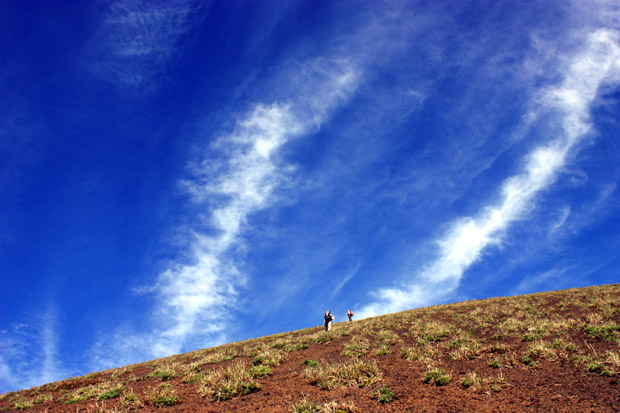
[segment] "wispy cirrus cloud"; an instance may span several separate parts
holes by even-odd
[[[7,389],[28,388],[42,383],[55,381],[67,376],[67,370],[61,367],[57,359],[58,353],[57,345],[58,341],[57,334],[58,325],[57,320],[57,311],[55,307],[50,305],[44,312],[22,323],[14,323],[8,328],[0,331],[0,389]]]
[[[580,232],[582,229],[591,225],[602,217],[613,213],[619,206],[613,197],[617,189],[615,182],[604,186],[597,191],[595,196],[589,199],[577,208],[571,208],[565,205],[557,211],[555,219],[548,230],[547,237],[555,243]]]
[[[107,14],[98,28],[86,55],[88,65],[94,73],[103,79],[126,90],[144,93],[155,90],[166,78],[165,74],[169,69],[169,65],[179,58],[185,48],[186,38],[189,32],[202,21],[209,7],[200,2],[182,0],[172,2],[128,1],[117,1],[110,6]]]
[[[320,52],[312,53],[306,49],[290,53],[272,77],[261,83],[260,97],[243,112],[230,116],[237,119],[228,132],[216,137],[192,167],[192,176],[183,182],[183,186],[192,196],[193,203],[190,224],[180,229],[184,253],[183,257],[172,262],[157,277],[153,285],[144,289],[155,295],[155,305],[149,330],[139,335],[129,326],[121,327],[110,337],[103,337],[93,348],[97,368],[176,353],[185,349],[220,344],[226,340],[240,303],[247,299],[243,295],[248,278],[242,267],[245,248],[244,232],[253,231],[252,215],[277,204],[283,195],[282,190],[290,187],[291,172],[296,168],[282,160],[281,150],[287,143],[318,131],[357,90],[368,69],[381,53],[395,48],[385,34],[392,25],[374,23],[369,26],[362,25],[336,35],[328,48],[321,47]],[[115,342],[114,349],[103,342]],[[271,300],[263,306],[272,306]]]
[[[243,286],[245,278],[228,254],[233,247],[242,243],[240,237],[251,214],[272,204],[274,191],[286,177],[287,166],[278,161],[277,154],[280,148],[290,140],[313,131],[325,121],[333,110],[355,89],[359,80],[355,70],[344,61],[338,61],[331,71],[322,73],[318,78],[322,81],[315,85],[314,92],[322,92],[312,96],[300,96],[290,103],[265,105],[259,104],[240,120],[232,133],[218,139],[213,146],[215,152],[227,154],[222,158],[207,159],[195,170],[196,180],[185,182],[198,203],[210,208],[208,224],[216,234],[205,234],[194,230],[189,263],[175,264],[160,275],[155,288],[159,297],[158,317],[173,320],[173,325],[161,333],[163,340],[156,352],[162,355],[179,351],[183,342],[196,331],[215,333],[226,331],[227,312],[235,306],[239,287]]]
[[[553,225],[549,231],[549,235],[551,236],[552,235],[564,225],[571,212],[571,208],[567,206],[563,206],[565,207],[562,207],[558,214],[558,217]]]
[[[455,221],[446,233],[436,241],[437,257],[422,269],[414,280],[399,287],[382,289],[375,296],[376,300],[356,312],[362,317],[397,311],[432,302],[444,297],[457,287],[465,271],[480,258],[488,247],[501,245],[508,229],[515,221],[525,219],[528,209],[532,207],[538,194],[553,183],[557,175],[571,159],[581,142],[591,130],[589,118],[589,108],[596,98],[599,88],[607,83],[617,84],[620,79],[620,59],[619,32],[607,29],[600,29],[590,34],[582,51],[574,55],[567,65],[561,85],[544,90],[536,107],[529,116],[532,120],[543,114],[549,114],[557,119],[559,126],[555,131],[555,137],[533,149],[525,160],[521,172],[505,180],[502,184],[498,202],[481,208],[480,214]]]
[[[274,193],[285,179],[290,167],[278,159],[278,152],[286,142],[317,130],[356,88],[359,82],[359,72],[344,59],[327,61],[322,58],[306,64],[306,70],[312,70],[313,87],[307,86],[314,96],[298,95],[286,103],[256,104],[237,121],[232,131],[214,140],[207,151],[208,155],[199,163],[193,167],[192,178],[184,181],[183,186],[191,193],[196,213],[194,222],[184,230],[190,236],[186,241],[186,253],[183,258],[170,263],[148,290],[156,296],[156,305],[153,314],[153,326],[167,326],[140,335],[131,332],[129,327],[118,329],[113,340],[118,348],[111,354],[106,346],[99,343],[94,348],[95,362],[98,366],[111,365],[143,358],[146,350],[152,358],[180,352],[186,344],[194,342],[201,346],[218,344],[224,341],[239,297],[239,291],[246,283],[246,276],[239,270],[235,256],[243,247],[243,234],[251,214],[273,205],[277,198]]]
[[[331,297],[332,299],[337,296],[337,295],[348,282],[354,277],[361,267],[361,263],[359,261],[356,266],[348,272],[347,272],[343,278],[336,286],[331,293],[330,299]]]

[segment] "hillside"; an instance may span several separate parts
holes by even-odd
[[[620,411],[620,284],[616,284],[504,298],[491,298],[417,309],[357,321],[337,323],[329,333],[321,326],[244,341],[95,373],[0,396],[1,411],[97,412],[152,411],[219,412],[223,411],[312,412],[504,411],[511,412],[534,411]]]

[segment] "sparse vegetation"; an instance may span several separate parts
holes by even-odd
[[[104,391],[97,396],[98,400],[106,400],[114,398],[119,397],[124,389],[122,385],[117,385],[117,386],[110,389],[106,391]]]
[[[124,389],[120,397],[120,407],[124,410],[136,410],[144,407],[144,403],[140,400],[134,391],[130,389]]]
[[[202,381],[206,376],[206,374],[200,373],[190,373],[180,381],[183,383],[194,383]]]
[[[508,385],[502,375],[492,376],[483,377],[475,372],[470,372],[462,379],[461,383],[464,387],[468,388],[472,388],[475,392],[480,393],[485,393],[496,392],[500,391],[502,387],[504,387]]]
[[[167,362],[159,365],[148,375],[151,377],[156,377],[160,378],[162,382],[173,378],[179,376],[180,364],[176,362],[174,363]]]
[[[381,343],[383,344],[380,344],[375,352],[375,355],[380,356],[392,353],[391,347],[389,345],[385,344]]]
[[[292,405],[292,412],[297,413],[343,413],[354,412],[354,405],[349,402],[341,402],[333,401],[321,404],[306,396]]]
[[[575,372],[556,376],[564,382],[580,379],[578,397],[570,400],[586,412],[592,404],[584,398],[582,389],[596,385],[590,392],[596,403],[613,393],[610,386],[620,373],[620,284],[504,298],[495,298],[416,309],[399,313],[338,324],[328,333],[321,326],[245,341],[89,374],[29,389],[0,395],[0,409],[13,411],[78,410],[105,412],[128,411],[154,407],[176,406],[182,394],[184,407],[189,394],[195,393],[198,404],[222,402],[241,395],[243,403],[253,400],[254,394],[277,376],[279,381],[283,375],[307,380],[306,388],[316,389],[294,403],[280,400],[279,408],[317,412],[371,411],[399,397],[399,403],[410,401],[412,397],[402,377],[449,389],[470,388],[471,392],[492,395],[513,383],[525,383],[524,375],[542,376],[561,369]],[[356,394],[357,409],[348,401],[330,399],[329,392],[347,386],[346,394]],[[514,384],[510,393],[532,391]],[[400,382],[393,379],[394,369],[399,369]],[[558,400],[567,395],[562,386]],[[583,382],[583,377],[592,377],[595,382]]]
[[[599,339],[613,342],[617,342],[619,340],[620,336],[617,331],[620,331],[620,326],[612,322],[600,322],[598,323],[588,324],[583,327],[584,331],[589,334],[590,337],[595,337]]]
[[[475,359],[477,355],[477,352],[480,348],[480,344],[476,341],[469,340],[462,342],[454,341],[451,343],[457,343],[456,345],[457,347],[449,353],[450,359],[460,361],[471,360]]]
[[[422,330],[424,334],[424,339],[430,342],[440,341],[444,338],[449,336],[452,326],[438,321],[429,321],[422,326]]]
[[[542,338],[543,337],[538,334],[529,332],[521,336],[521,340],[525,342],[530,341],[538,340]]]
[[[202,384],[199,388],[199,393],[213,400],[218,401],[226,400],[241,395],[246,395],[260,390],[261,386],[255,381],[250,370],[243,363],[237,362],[225,368],[220,369],[211,374],[204,379]]]
[[[78,388],[78,389],[58,399],[63,402],[67,405],[79,402],[80,401],[87,400],[95,398],[100,394],[102,389],[110,385],[98,385],[100,386],[92,385]]]
[[[19,398],[13,402],[13,407],[16,409],[21,410],[25,410],[30,408],[34,406],[34,402],[32,400],[25,398]]]
[[[376,390],[370,394],[370,397],[374,399],[375,397],[381,404],[385,404],[390,402],[394,400],[395,395],[392,390],[389,386],[383,385],[383,386]]]
[[[390,330],[381,329],[377,334],[377,339],[378,339],[380,343],[391,346],[396,344],[401,340],[398,334]]]
[[[175,389],[171,384],[167,383],[160,383],[157,387],[153,388],[149,388],[146,392],[147,399],[154,405],[160,407],[170,406],[174,406],[178,401],[178,397],[177,393]]]
[[[257,366],[261,365],[270,366],[276,366],[288,358],[287,353],[282,351],[274,350],[266,350],[259,353],[251,362],[252,366]]]
[[[269,366],[265,365],[258,365],[256,366],[252,366],[250,369],[250,375],[253,377],[261,377],[269,375],[271,373],[271,369]]]
[[[370,342],[366,339],[357,337],[354,337],[345,345],[345,349],[340,354],[347,357],[358,357],[367,354],[371,346]]]
[[[306,377],[312,382],[318,384],[321,388],[329,390],[339,387],[345,387],[349,386],[362,387],[369,385],[381,380],[382,375],[375,361],[369,362],[355,359],[349,362],[325,364],[312,368],[307,368],[304,372]]]
[[[408,360],[413,361],[417,361],[426,364],[432,364],[436,358],[438,354],[438,350],[431,343],[424,341],[418,341],[417,346],[411,347],[402,347],[400,353],[402,357]]]
[[[437,386],[442,386],[447,385],[450,381],[450,376],[446,374],[443,369],[434,368],[427,371],[423,379],[423,383],[429,383],[434,384]]]
[[[321,344],[329,342],[334,338],[332,333],[328,332],[322,332],[315,334],[310,338],[310,342],[316,344]]]
[[[304,398],[294,403],[292,407],[292,411],[296,413],[316,413],[320,412],[320,408],[318,404],[310,398],[304,397]]]

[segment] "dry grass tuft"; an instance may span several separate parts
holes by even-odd
[[[198,390],[200,394],[213,400],[218,401],[226,400],[237,396],[249,394],[260,390],[261,386],[255,382],[250,370],[245,364],[238,362],[232,364],[228,367],[217,370],[204,378]]]
[[[392,346],[396,344],[401,341],[401,340],[398,334],[390,330],[387,330],[383,329],[379,331],[378,331],[376,335],[380,343]]]
[[[254,366],[262,365],[269,366],[276,366],[280,364],[288,358],[288,354],[283,351],[271,349],[267,349],[260,352],[256,356],[251,363]]]
[[[435,361],[439,353],[437,349],[430,343],[425,341],[418,341],[418,345],[411,347],[403,346],[400,353],[402,357],[410,361],[417,361],[427,365],[433,364]]]
[[[125,389],[121,395],[120,400],[120,406],[123,411],[138,410],[144,407],[144,403],[140,400],[134,391],[130,389]]]
[[[382,375],[375,361],[364,361],[356,359],[349,362],[326,364],[304,369],[305,377],[314,383],[317,383],[321,388],[329,390],[340,387],[346,387],[350,386],[357,387],[364,387],[379,381],[382,379]]]
[[[371,347],[372,347],[370,343],[367,339],[355,336],[345,345],[345,349],[340,354],[347,357],[359,357],[368,353]]]
[[[479,375],[475,372],[470,372],[463,378],[461,382],[464,387],[470,388],[474,391],[478,393],[484,393],[489,394],[492,392],[498,392],[504,387],[508,386],[508,384],[501,373],[495,376],[488,376],[484,377]]]
[[[353,403],[346,401],[343,402],[333,401],[321,404],[306,396],[305,395],[302,399],[296,402],[291,406],[292,412],[297,413],[352,413],[356,411]]]
[[[168,383],[161,383],[157,388],[150,387],[145,393],[148,400],[154,405],[159,407],[174,406],[178,401],[178,397],[176,389],[172,385]]]

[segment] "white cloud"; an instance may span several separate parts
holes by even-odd
[[[49,306],[46,311],[25,323],[14,323],[7,329],[0,331],[0,392],[18,389],[22,389],[58,380],[67,376],[67,371],[59,367],[57,345],[57,317],[55,307]]]
[[[154,287],[147,289],[157,295],[157,302],[153,317],[153,331],[141,335],[129,333],[129,328],[118,329],[113,352],[101,342],[94,347],[95,363],[99,368],[150,356],[159,357],[180,352],[185,344],[205,346],[224,342],[231,319],[230,313],[236,307],[240,289],[245,283],[245,275],[240,272],[231,256],[243,246],[243,233],[252,213],[268,207],[277,201],[274,192],[285,178],[289,168],[278,160],[277,152],[290,140],[313,131],[323,123],[334,109],[358,86],[358,77],[345,60],[340,59],[332,67],[332,74],[324,71],[317,77],[322,81],[307,89],[313,96],[299,95],[288,103],[258,104],[240,119],[232,132],[215,140],[208,151],[214,156],[209,156],[193,170],[194,178],[183,183],[190,192],[197,208],[208,211],[204,219],[197,218],[189,230],[190,238],[186,241],[188,253],[185,259],[173,262],[158,277]],[[206,224],[211,232],[202,232]]]
[[[619,34],[613,30],[602,29],[589,34],[584,50],[572,57],[568,65],[561,85],[544,91],[537,112],[555,113],[561,120],[561,127],[556,138],[534,149],[526,159],[522,172],[505,180],[502,185],[499,202],[483,208],[477,216],[461,219],[454,223],[442,238],[437,241],[438,257],[426,266],[411,283],[395,288],[382,289],[376,295],[377,300],[367,305],[355,313],[363,317],[407,309],[432,302],[453,291],[458,285],[465,271],[480,258],[486,248],[495,245],[500,245],[509,226],[517,220],[526,218],[525,214],[532,205],[536,195],[553,183],[557,174],[566,163],[568,155],[590,130],[589,109],[600,87],[608,82],[618,83],[620,68],[620,48],[618,44]]]
[[[564,206],[560,211],[559,215],[560,215],[556,222],[551,228],[549,233],[550,237],[552,235],[559,229],[564,225],[571,212],[571,208],[567,206]]]
[[[559,220],[553,227],[549,235],[554,237],[556,241],[565,237],[576,234],[581,230],[606,217],[613,213],[618,207],[617,202],[614,202],[614,196],[616,189],[616,183],[602,186],[595,197],[586,201],[581,208],[572,210],[566,206],[562,211],[562,215]]]
[[[560,267],[548,270],[531,277],[527,277],[520,281],[516,288],[513,289],[510,295],[528,294],[535,292],[537,288],[551,281],[560,288],[566,286],[564,282],[567,273],[574,272],[575,268]]]
[[[162,332],[163,341],[157,345],[158,355],[169,354],[179,351],[184,340],[195,331],[215,333],[222,333],[226,330],[227,312],[235,306],[239,287],[244,284],[244,276],[226,257],[227,250],[240,242],[239,238],[250,214],[271,205],[274,190],[283,178],[280,166],[273,156],[288,140],[305,133],[317,126],[317,119],[323,120],[331,108],[355,87],[356,81],[352,71],[347,70],[330,80],[335,86],[330,93],[322,95],[322,100],[313,102],[313,110],[304,113],[305,117],[295,116],[292,104],[257,105],[241,122],[233,133],[218,140],[216,146],[220,148],[224,147],[229,155],[217,175],[213,175],[209,160],[204,161],[205,166],[197,171],[201,178],[196,182],[188,184],[194,194],[200,195],[197,199],[225,198],[225,202],[210,211],[210,225],[219,232],[215,235],[204,235],[197,232],[191,246],[193,258],[186,264],[176,264],[160,275],[156,287],[161,305],[157,314],[173,325]]]
[[[555,267],[537,274],[523,278],[516,287],[511,290],[509,295],[529,294],[540,290],[540,288],[546,285],[553,285],[555,289],[560,289],[574,287],[581,285],[585,286],[592,274],[595,274],[602,268],[609,265],[609,262],[601,261],[585,264],[582,262],[577,262],[569,258]]]
[[[128,1],[119,1],[112,3],[105,18],[97,30],[86,56],[92,71],[102,78],[114,84],[119,84],[125,91],[129,86],[133,91],[148,92],[157,88],[170,64],[183,52],[185,46],[181,41],[206,14],[200,3],[182,0],[172,2]]]
[[[333,298],[337,295],[344,286],[347,283],[356,275],[361,266],[361,262],[358,262],[356,266],[346,274],[344,275],[342,279],[338,284],[333,290],[330,297]]]
[[[251,225],[251,215],[280,201],[275,191],[283,188],[293,167],[282,163],[278,156],[280,149],[293,139],[316,132],[357,89],[361,80],[361,67],[366,68],[372,59],[376,59],[393,49],[392,38],[386,36],[379,38],[369,33],[367,26],[359,26],[333,36],[326,51],[322,44],[316,58],[305,58],[313,52],[303,47],[280,64],[280,70],[261,85],[259,102],[239,117],[232,130],[215,140],[206,151],[208,155],[194,167],[194,177],[183,182],[197,208],[195,222],[179,230],[191,235],[181,235],[187,256],[171,263],[158,276],[155,285],[142,289],[157,295],[153,319],[142,333],[132,333],[130,325],[120,328],[110,337],[103,334],[93,350],[95,367],[101,368],[146,358],[176,353],[187,347],[213,345],[224,341],[247,280],[238,263],[246,246],[242,235]],[[373,28],[381,27],[385,30],[399,26],[372,24]],[[413,92],[412,96],[417,102],[422,99],[421,93]]]
[[[238,286],[243,285],[244,279],[235,266],[225,258],[226,251],[236,243],[250,214],[266,206],[280,178],[278,167],[273,159],[273,154],[289,139],[303,131],[300,121],[293,118],[288,106],[275,104],[270,106],[259,105],[242,121],[234,133],[219,140],[218,145],[225,146],[230,154],[222,171],[216,176],[211,176],[209,168],[196,172],[205,174],[202,183],[191,183],[192,191],[208,201],[210,195],[220,196],[226,199],[219,207],[213,209],[210,214],[210,224],[217,231],[217,235],[212,236],[195,233],[191,245],[192,257],[188,264],[176,264],[160,275],[156,287],[161,305],[157,314],[173,326],[162,332],[162,337],[166,338],[167,344],[161,343],[158,347],[162,354],[178,352],[185,337],[198,327],[202,330],[223,330],[227,319],[226,313],[234,306]]]
[[[250,215],[254,212],[267,207],[274,201],[272,197],[274,190],[283,179],[282,168],[274,156],[287,141],[309,132],[324,122],[332,109],[356,88],[357,77],[344,61],[339,61],[331,78],[325,72],[320,76],[324,86],[316,84],[312,100],[305,96],[299,96],[294,103],[265,105],[256,105],[231,134],[218,139],[215,146],[229,154],[215,175],[209,158],[196,172],[200,178],[195,182],[187,183],[193,193],[199,195],[196,199],[225,199],[220,205],[210,211],[210,225],[219,232],[215,235],[206,235],[195,232],[191,245],[192,257],[190,263],[176,264],[160,275],[156,287],[161,305],[157,314],[172,323],[171,327],[163,331],[161,335],[165,340],[157,345],[160,355],[178,352],[185,339],[195,331],[214,333],[222,333],[226,330],[227,312],[235,306],[239,287],[244,284],[244,276],[226,256],[228,250],[241,242],[239,238]],[[310,106],[296,111],[297,100],[305,105],[310,101]]]

